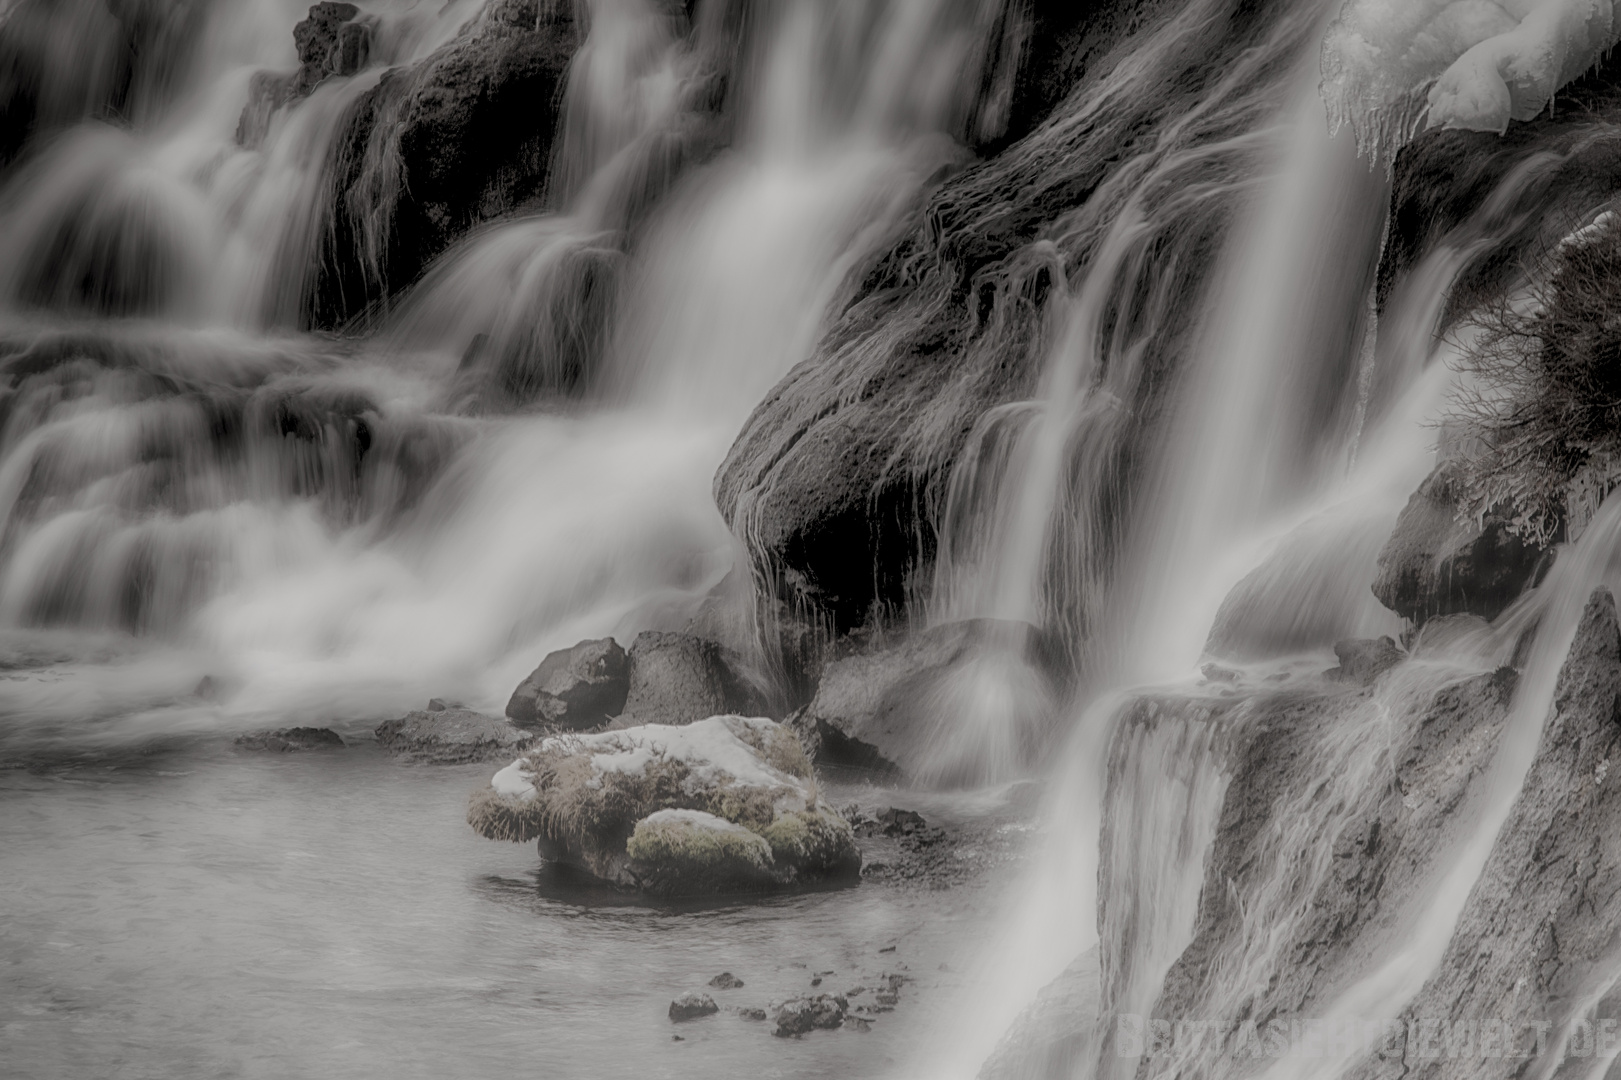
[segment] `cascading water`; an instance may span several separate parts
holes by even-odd
[[[913,703],[934,718],[909,780],[945,809],[1009,798],[1008,781],[1046,774],[1045,824],[995,923],[926,898],[876,911],[852,895],[783,901],[836,946],[775,937],[770,906],[725,913],[752,962],[782,950],[807,970],[859,967],[849,935],[918,934],[928,919],[989,942],[958,1009],[940,1009],[938,1038],[887,1044],[913,1076],[1025,1076],[1258,1076],[1259,1066],[1187,1047],[1144,1064],[1122,1051],[1120,1019],[1167,1008],[1266,1015],[1308,1003],[1329,1020],[1400,1013],[1432,983],[1531,768],[1588,595],[1616,577],[1621,506],[1611,497],[1534,591],[1490,626],[1415,630],[1397,673],[1352,689],[1354,655],[1324,677],[1329,646],[1404,630],[1368,590],[1400,510],[1437,462],[1437,424],[1471,331],[1451,307],[1455,282],[1525,220],[1523,195],[1578,152],[1529,154],[1382,296],[1391,176],[1356,150],[1394,151],[1417,130],[1419,94],[1361,72],[1325,90],[1344,135],[1332,134],[1319,72],[1361,60],[1369,4],[1197,0],[1131,17],[1122,48],[1093,54],[1092,24],[1064,43],[1085,70],[1033,140],[1084,146],[1104,162],[1039,230],[1008,211],[1003,255],[895,246],[936,184],[997,150],[1044,5],[993,0],[580,0],[378,0],[309,10],[298,0],[106,5],[12,0],[0,21],[0,82],[30,137],[0,139],[0,753],[54,764],[191,734],[327,722],[349,733],[441,696],[492,712],[543,654],[582,639],[705,624],[761,668],[772,663],[754,534],[726,530],[710,481],[745,420],[864,290],[916,287],[930,257],[960,273],[949,298],[987,339],[1029,333],[1040,370],[960,425],[911,594],[912,629],[974,622],[973,649]],[[1427,710],[1462,685],[1505,691],[1509,663],[1521,671],[1480,767],[1381,909],[1306,976],[1296,966],[1350,838],[1383,804]],[[452,103],[476,46],[557,95],[525,105],[556,120],[455,209],[449,128],[478,126]],[[433,970],[355,961],[338,980],[355,996],[447,982],[466,1013],[557,993],[475,931],[462,964],[426,929]],[[94,788],[95,813],[173,826],[206,816],[234,846],[266,839],[234,818],[238,800],[287,817],[290,867],[327,831],[258,773],[241,783],[164,778],[195,816]],[[1488,19],[1430,58],[1435,122],[1468,121],[1457,79],[1581,17],[1580,64],[1601,44],[1599,7],[1553,3]],[[572,952],[548,906],[501,929],[565,960],[574,987],[635,977],[644,925],[616,915],[589,926],[594,954]],[[1055,978],[1087,984],[1069,1041],[1038,1061],[991,1055],[1017,1014]],[[1283,716],[1313,775],[1254,796],[1237,763]],[[372,833],[430,820],[369,773],[364,797],[329,783]],[[1243,797],[1279,823],[1244,850],[1244,873],[1214,885],[1206,874],[1233,842],[1228,800]],[[72,828],[14,828],[13,883],[47,871]],[[536,901],[432,834],[435,856],[508,905]],[[1617,983],[1599,964],[1557,1020],[1559,1047]],[[569,1076],[621,1049],[599,1031],[558,1051]],[[16,892],[36,936],[67,935],[53,908]],[[1280,1061],[1267,1076],[1338,1076],[1358,1063]],[[289,870],[286,875],[364,911],[363,889]],[[365,1075],[373,1060],[332,1032],[336,1075]],[[714,942],[683,936],[661,974],[708,960]],[[221,907],[252,907],[216,873],[196,886]],[[471,1027],[460,1014],[411,1021],[451,1042]],[[627,1053],[643,1064],[673,1061],[663,1034]],[[37,981],[36,942],[0,942]],[[25,1032],[24,1068],[52,1060],[45,1040]],[[1514,116],[1548,99],[1504,83]],[[460,912],[467,891],[438,881],[437,902]],[[945,236],[952,207],[933,206],[924,228]],[[388,917],[416,928],[421,913],[395,901]],[[350,921],[319,949],[345,956]],[[139,899],[177,886],[137,875]],[[308,1018],[279,998],[264,1016]],[[516,37],[554,34],[525,54]]]
[[[953,150],[931,131],[959,122],[966,105],[937,72],[966,61],[993,6],[914,2],[880,10],[793,4],[753,28],[742,64],[769,73],[758,104],[741,109],[736,146],[714,162],[681,166],[682,133],[699,121],[725,22],[699,13],[696,38],[677,40],[668,14],[638,0],[607,0],[589,10],[589,31],[571,73],[555,185],[566,207],[477,232],[426,276],[372,342],[334,349],[317,339],[290,337],[322,226],[315,210],[333,134],[390,61],[426,56],[479,11],[466,3],[425,21],[415,8],[379,9],[373,65],[275,113],[258,150],[232,141],[247,70],[213,56],[163,123],[131,133],[88,131],[51,146],[14,179],[10,266],[41,281],[12,287],[13,306],[159,316],[159,322],[73,331],[40,314],[11,316],[25,378],[7,427],[10,498],[6,610],[15,624],[161,634],[169,697],[207,675],[226,688],[225,714],[310,716],[401,708],[438,690],[493,704],[546,647],[608,632],[679,624],[732,564],[732,545],[709,499],[709,476],[744,412],[811,345],[822,310],[848,267]],[[491,411],[574,387],[597,387],[588,415],[473,421],[450,410]],[[215,12],[220,40],[285,41],[241,30],[276,15],[242,3]],[[23,711],[48,722],[56,691],[42,685]],[[84,350],[86,359],[54,368],[47,357]],[[268,322],[275,336],[243,337]],[[195,324],[164,333],[163,320]]]

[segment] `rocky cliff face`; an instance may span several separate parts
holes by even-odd
[[[1247,1076],[1255,1063],[1231,1041],[1240,1026],[1325,1016],[1343,992],[1402,945],[1487,798],[1483,780],[1498,746],[1519,679],[1511,667],[1473,674],[1422,654],[1384,670],[1341,668],[1337,677],[1276,690],[1241,674],[1226,696],[1155,695],[1138,699],[1122,715],[1111,752],[1100,870],[1101,1005],[1073,1013],[1066,1035],[1044,1020],[1047,1044],[1092,1048],[1104,1076]],[[1615,928],[1621,915],[1621,801],[1610,773],[1621,752],[1621,628],[1608,590],[1594,592],[1566,657],[1534,761],[1434,974],[1399,1015],[1385,1044],[1359,1056],[1349,1076],[1518,1076],[1527,1059],[1481,1049],[1481,1020],[1544,1025],[1546,1065],[1556,1065],[1566,1038],[1571,1057],[1592,1058],[1598,1020],[1617,1013]],[[1168,1021],[1199,1019],[1222,1024],[1225,1042],[1176,1043],[1144,1055],[1119,1041],[1119,1014],[1138,1013]],[[1208,819],[1208,835],[1187,834],[1182,864],[1144,865],[1138,840],[1148,827],[1160,841]],[[1420,1019],[1470,1040],[1467,1066],[1418,1044]],[[1008,1044],[997,1058],[1006,1075],[1049,1075],[1015,1068],[1016,1048]],[[1145,764],[1167,773],[1154,786]],[[1201,789],[1216,809],[1202,815]]]

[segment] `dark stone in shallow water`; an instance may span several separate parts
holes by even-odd
[[[629,683],[621,724],[634,725],[651,723],[681,725],[714,716],[732,714],[758,716],[766,712],[764,697],[746,678],[740,658],[718,643],[689,634],[651,631],[638,634],[629,653]]]
[[[724,972],[710,980],[709,985],[715,988],[725,990],[738,988],[745,985],[744,981],[729,972]]]
[[[481,761],[509,760],[529,745],[533,737],[504,720],[467,709],[454,707],[435,712],[418,711],[401,718],[383,722],[375,730],[377,741],[387,749],[410,760],[430,764],[453,764]]]
[[[1370,683],[1385,671],[1399,664],[1406,656],[1389,636],[1373,639],[1350,639],[1336,643],[1334,650],[1340,662],[1338,667],[1325,673],[1330,680],[1366,684]]]
[[[584,730],[601,726],[624,709],[630,684],[629,665],[625,651],[611,638],[582,641],[570,649],[554,651],[515,689],[505,709],[507,717],[524,728],[549,727]]]
[[[813,1030],[838,1028],[844,1022],[848,1008],[847,999],[842,995],[823,994],[812,997],[794,999],[776,1006],[774,1035],[780,1037],[791,1037],[805,1034]]]
[[[305,727],[294,727],[244,734],[235,740],[236,745],[245,749],[280,752],[289,752],[344,748],[345,744],[339,735],[327,728]]]
[[[668,1013],[671,1022],[681,1022],[699,1018],[717,1013],[720,1009],[709,994],[698,992],[689,992],[671,1002]]]

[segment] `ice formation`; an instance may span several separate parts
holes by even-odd
[[[1609,0],[1347,0],[1325,37],[1322,57],[1323,95],[1334,130],[1349,124],[1363,153],[1387,161],[1425,126],[1503,132],[1511,120],[1529,120],[1550,104],[1556,91],[1594,65],[1621,37],[1621,2]]]

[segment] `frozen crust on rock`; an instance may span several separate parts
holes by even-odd
[[[1605,0],[1346,0],[1325,38],[1322,59],[1322,90],[1332,129],[1351,126],[1362,152],[1387,162],[1422,129],[1434,127],[1503,132],[1511,120],[1529,120],[1549,105],[1556,91],[1591,68],[1621,37],[1621,3]]]
[[[650,725],[594,734],[553,736],[494,775],[489,786],[472,797],[468,822],[485,837],[522,842],[538,839],[544,857],[576,865],[612,883],[663,894],[751,890],[859,873],[860,859],[849,824],[835,811],[821,804],[811,767],[792,731],[768,719],[726,715],[682,726]]]

